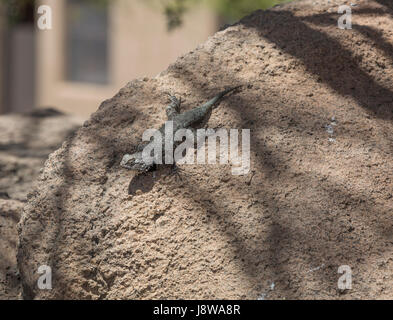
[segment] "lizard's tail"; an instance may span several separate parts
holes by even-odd
[[[208,102],[209,105],[213,107],[217,106],[217,103],[221,101],[221,99],[229,93],[243,86],[239,85],[239,86],[233,87],[225,90],[220,93]]]

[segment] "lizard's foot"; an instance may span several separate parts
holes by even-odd
[[[168,92],[169,99],[171,103],[176,104],[180,104],[180,100],[175,96],[169,93]]]
[[[171,165],[171,171],[169,175],[174,176],[175,176],[181,181],[183,181],[182,176],[180,176],[184,174],[184,170],[177,166],[175,162],[174,164]]]
[[[179,99],[175,96],[169,93],[168,94],[170,102],[170,107],[175,109],[175,110],[178,114],[180,111],[181,102],[181,98]]]

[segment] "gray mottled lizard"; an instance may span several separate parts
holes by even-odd
[[[180,129],[189,129],[205,120],[210,111],[220,102],[223,97],[241,86],[237,86],[237,87],[226,89],[204,104],[181,114],[180,109],[181,101],[174,96],[170,96],[171,104],[167,106],[166,113],[169,120],[173,121],[173,133]],[[142,150],[151,142],[142,142],[137,148],[136,152],[132,154],[125,154],[122,159],[121,164],[120,162],[121,167],[132,170],[141,171],[145,172],[151,170],[155,165],[154,163],[150,164],[146,164],[142,157]],[[163,145],[165,142],[165,124],[161,126],[159,130],[164,138],[162,141]]]

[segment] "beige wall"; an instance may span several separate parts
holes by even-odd
[[[5,49],[3,48],[4,44],[5,24],[4,17],[2,9],[2,5],[0,3],[0,113],[4,113],[6,111],[6,107],[4,104],[5,100],[4,102],[5,96],[4,98],[5,85],[4,81],[5,81],[4,59]]]
[[[207,9],[200,7],[194,10],[185,17],[185,25],[169,34],[166,28],[166,20],[161,10],[157,9],[141,0],[117,0],[110,10],[110,20],[109,35],[110,43],[109,66],[111,83],[107,86],[67,82],[64,81],[64,10],[65,0],[40,0],[45,4],[50,5],[53,11],[53,30],[37,31],[37,105],[41,107],[52,106],[64,111],[81,115],[85,117],[96,110],[102,101],[111,97],[130,80],[146,76],[152,77],[166,69],[169,64],[175,61],[178,56],[191,50],[204,41],[217,30],[217,20],[214,14]]]

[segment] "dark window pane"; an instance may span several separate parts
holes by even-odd
[[[78,82],[86,82],[104,84],[108,83],[108,8],[103,4],[92,4],[91,2],[78,0],[67,0],[66,26],[67,30],[66,45],[66,76],[67,80]]]

